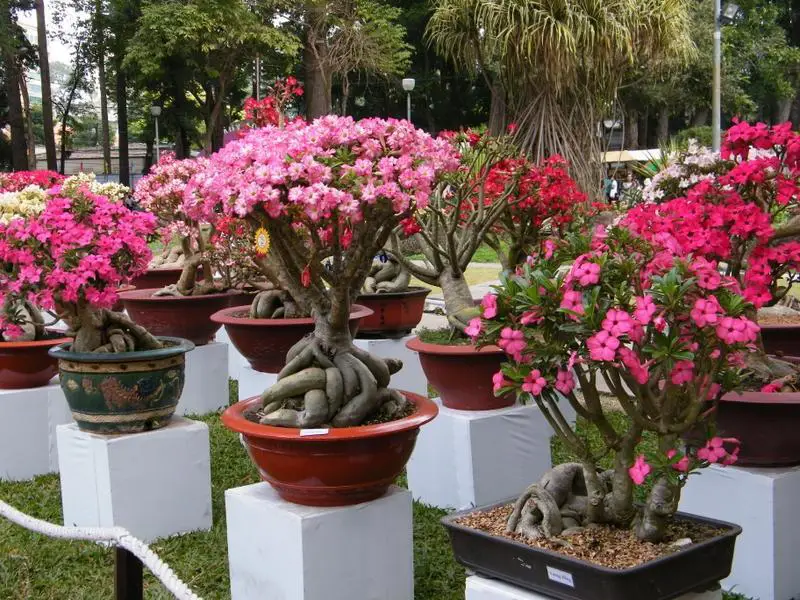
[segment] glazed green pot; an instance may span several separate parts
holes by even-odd
[[[70,343],[62,344],[50,350],[50,355],[58,359],[60,384],[78,427],[83,430],[103,434],[125,434],[158,429],[168,424],[175,411],[183,389],[185,376],[185,354],[195,348],[193,343],[182,338],[158,337],[166,346],[157,350],[117,353],[83,353],[69,351]]]

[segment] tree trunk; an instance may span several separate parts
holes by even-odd
[[[439,276],[439,285],[442,289],[445,305],[445,309],[449,322],[454,326],[463,330],[471,319],[479,315],[478,311],[473,300],[469,286],[463,274],[455,275],[449,266]]]
[[[311,4],[308,7],[308,24],[306,32],[304,55],[305,81],[306,118],[310,121],[331,112],[331,85],[330,78],[326,72],[323,59],[325,52],[324,43],[316,42],[316,36],[314,31],[321,27],[324,14],[322,9]]]
[[[709,109],[699,109],[694,113],[691,123],[691,127],[697,127],[706,126],[708,122],[709,114]]]
[[[648,148],[648,115],[646,111],[644,114],[639,116],[639,122],[637,126],[639,136],[638,143],[639,148]]]
[[[37,30],[42,99],[42,110],[44,141],[46,151],[47,169],[54,171],[58,168],[57,161],[51,90],[49,61],[47,43],[47,35],[44,0],[36,0]]]
[[[657,140],[659,144],[667,143],[669,136],[669,110],[666,108],[660,108],[658,114]]]
[[[98,81],[100,96],[101,122],[101,139],[103,155],[103,173],[108,175],[111,171],[111,148],[108,113],[105,60],[105,48],[104,27],[102,11],[102,4],[101,0],[95,0],[95,15],[97,42]]]
[[[634,110],[628,110],[625,121],[625,138],[624,147],[631,150],[638,149],[639,135],[638,125],[639,119],[638,111]]]
[[[33,122],[29,96],[26,82],[24,77],[19,81],[21,82],[20,89],[25,119],[25,126],[28,167],[31,171],[36,169],[35,137],[33,130]]]
[[[127,100],[127,87],[126,76],[118,63],[116,78],[116,95],[118,119],[119,151],[119,182],[124,185],[129,186],[131,182],[130,177],[129,152],[128,145]]]
[[[792,98],[787,99],[780,99],[776,101],[776,106],[774,118],[774,124],[779,124],[784,123],[790,119],[792,107]]]
[[[11,135],[12,166],[13,170],[28,170],[28,159],[26,139],[25,123],[20,95],[20,87],[22,80],[19,61],[16,55],[16,48],[15,37],[11,35],[13,25],[10,8],[5,2],[4,12],[0,16],[3,20],[3,36],[8,35],[7,40],[3,44],[3,55],[5,70],[6,88],[8,107],[8,118]]]
[[[507,117],[507,105],[505,95],[505,90],[500,85],[491,85],[490,90],[491,97],[490,104],[489,131],[491,135],[501,135],[505,133]]]

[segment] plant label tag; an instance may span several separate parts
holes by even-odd
[[[316,429],[300,429],[300,437],[311,436],[316,436],[325,435],[329,433],[329,429],[325,428],[320,428]]]
[[[546,568],[548,577],[551,581],[565,585],[570,587],[574,587],[573,577],[571,573],[555,568],[548,566]]]

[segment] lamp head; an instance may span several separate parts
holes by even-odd
[[[152,105],[150,108],[151,115],[155,117],[157,117],[161,115],[162,107],[157,105]]]
[[[415,86],[415,79],[411,78],[404,78],[402,81],[402,87],[406,92],[410,92],[414,90]]]
[[[742,11],[739,5],[733,2],[725,2],[722,7],[720,15],[720,22],[725,25],[731,24],[742,15]]]

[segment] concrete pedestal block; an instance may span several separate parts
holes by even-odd
[[[225,408],[229,405],[229,384],[228,380],[229,364],[228,360],[229,352],[229,345],[221,342],[213,342],[203,346],[198,346],[186,355],[186,368],[184,388],[175,413],[181,415],[202,415],[213,413]]]
[[[427,397],[428,384],[419,359],[419,354],[406,347],[406,342],[417,335],[408,335],[397,339],[375,339],[359,338],[355,339],[355,345],[372,354],[381,358],[392,358],[402,360],[403,368],[397,373],[392,375],[390,387],[400,390],[407,391]]]

